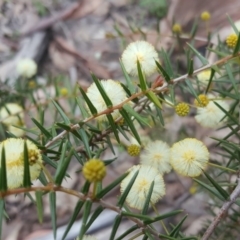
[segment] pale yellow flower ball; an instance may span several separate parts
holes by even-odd
[[[171,158],[170,162],[174,170],[178,173],[184,176],[195,177],[199,176],[205,168],[206,168],[209,161],[209,152],[207,148],[204,144],[204,143],[194,138],[187,138],[185,139],[180,141],[174,144],[171,149]]]
[[[22,124],[24,116],[23,112],[23,108],[19,105],[15,103],[8,103],[1,107],[0,112],[0,120],[3,124],[8,125],[22,125],[21,122]]]
[[[121,103],[127,99],[126,93],[120,83],[116,81],[109,79],[107,80],[101,80],[101,83],[103,88],[114,106],[115,106]],[[109,109],[108,108],[104,100],[95,83],[92,83],[89,88],[88,88],[86,93],[88,97],[96,109],[98,113],[99,113],[107,109]],[[114,120],[121,116],[118,110],[114,110],[111,114]],[[107,117],[104,115],[102,115],[96,118],[96,119],[100,121],[107,121]],[[90,114],[90,110],[88,108],[88,110]]]
[[[8,131],[14,135],[14,136],[19,137],[23,137],[25,135],[25,131],[19,128],[12,126],[8,126]],[[26,127],[23,125],[17,125],[20,127]]]
[[[145,41],[137,41],[128,45],[126,49],[124,51],[122,55],[122,61],[125,68],[128,73],[133,76],[138,76],[137,61],[139,61],[141,68],[143,72],[146,76],[150,76],[152,74],[157,71],[157,67],[155,61],[158,61],[158,54],[154,48],[151,44]]]
[[[156,140],[158,141],[150,142],[148,143],[143,152],[140,156],[140,163],[144,165],[148,165],[158,169],[159,173],[162,174],[170,172],[172,167],[171,168],[170,161],[170,148],[167,143],[163,142],[164,141]]]
[[[129,173],[125,179],[121,182],[121,193],[123,193],[125,189],[126,189],[134,174],[139,170],[139,172],[131,189],[126,199],[126,201],[130,207],[135,208],[141,210],[143,207],[150,187],[152,182],[154,181],[154,185],[152,194],[150,200],[152,204],[154,204],[165,195],[165,186],[162,175],[159,172],[156,168],[150,166],[144,165],[137,165],[129,169]]]
[[[19,75],[23,77],[30,78],[34,76],[37,72],[37,65],[35,61],[29,58],[24,58],[20,60],[19,61],[17,65],[17,71]]]
[[[201,72],[197,75],[197,77],[200,83],[201,83],[206,86],[207,86],[211,75],[211,70],[207,69],[209,70],[205,70]]]
[[[218,103],[221,107],[227,111],[230,109],[229,104],[224,100],[211,100],[212,97],[212,99],[217,98],[213,95],[209,94],[208,96],[209,102],[206,107],[198,107],[197,109],[197,113],[195,117],[196,121],[202,126],[204,127],[215,128],[221,127],[227,120],[227,118],[224,118],[224,120],[222,120],[225,115],[226,115],[214,102]]]
[[[20,187],[23,183],[24,167],[24,139],[16,138],[10,138],[0,143],[0,166],[1,164],[1,159],[3,146],[4,146],[6,159],[7,182],[8,188],[11,189]],[[42,169],[42,159],[40,151],[35,144],[30,141],[31,140],[26,140],[27,144],[28,151],[29,165],[31,180],[34,180],[38,178]]]

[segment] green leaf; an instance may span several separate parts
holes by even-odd
[[[7,179],[6,164],[6,158],[5,149],[4,145],[3,145],[1,153],[1,161],[0,176],[0,191],[7,191]]]
[[[116,139],[118,143],[120,143],[120,139],[118,133],[116,124],[111,114],[107,114],[106,116],[113,132]]]
[[[203,171],[204,174],[207,178],[212,184],[215,188],[225,199],[226,201],[229,197],[229,194],[215,181],[214,180],[207,172]]]
[[[148,224],[147,225],[158,221],[163,219],[168,218],[172,216],[174,216],[178,214],[183,212],[183,210],[174,210],[176,211],[172,211],[165,214],[160,215],[155,217],[150,220],[144,220],[144,224]]]
[[[240,33],[236,34],[238,35],[237,43],[235,47],[233,52],[233,56],[237,54],[239,52],[240,44]]]
[[[133,110],[135,109],[130,108],[132,107],[127,104],[126,103],[123,107],[123,109],[125,109],[128,113],[134,117],[142,124],[146,126],[147,126],[151,127],[150,126],[148,122],[147,119],[145,119],[139,115],[136,111]]]
[[[86,230],[86,226],[88,218],[90,215],[91,208],[92,206],[92,202],[88,200],[87,200],[84,205],[84,210],[82,220],[82,224],[79,234],[79,239],[82,239],[84,234],[85,234]]]
[[[141,90],[144,91],[148,89],[148,87],[146,83],[146,80],[142,72],[141,66],[138,60],[137,61],[138,76],[139,77],[140,85]]]
[[[25,139],[24,144],[24,167],[23,182],[23,186],[26,188],[31,187],[31,177],[30,175],[29,160],[28,152],[27,143]]]
[[[89,143],[89,139],[88,136],[86,132],[83,128],[79,129],[78,131],[81,137],[81,139],[85,148],[87,154],[89,158],[92,158],[92,153],[90,149]]]
[[[147,220],[151,221],[152,219],[152,218],[144,214],[139,214],[131,212],[122,211],[122,216],[128,216],[137,218],[143,220]]]
[[[194,70],[193,67],[193,59],[189,59],[188,64],[188,75],[191,76],[192,76]]]
[[[198,98],[198,96],[196,92],[195,91],[195,90],[192,85],[191,81],[189,79],[185,79],[185,81],[188,87],[189,92],[195,96],[195,98]]]
[[[71,158],[73,154],[73,148],[67,153],[69,154],[65,157],[66,156],[61,156],[60,162],[57,169],[57,174],[55,176],[55,184],[60,186],[64,177],[66,176],[66,172],[69,164],[71,160]]]
[[[86,195],[88,193],[91,183],[87,181],[86,181],[83,186],[81,190],[82,193]]]
[[[85,226],[86,230],[87,231],[92,224],[98,217],[103,211],[105,209],[101,206],[97,206],[99,207],[96,209],[87,223],[86,228]]]
[[[229,21],[229,22],[236,34],[237,36],[239,33],[239,31],[235,24],[228,14],[227,13],[227,17]]]
[[[105,136],[107,145],[109,147],[114,155],[116,155],[114,149],[114,148],[110,139],[110,136],[108,135],[106,135],[106,138]]]
[[[190,48],[196,55],[202,63],[203,65],[207,65],[208,64],[208,60],[199,53],[194,47],[187,43],[187,44]]]
[[[122,216],[121,215],[117,215],[115,218],[112,228],[111,234],[109,240],[114,240],[114,238],[116,234],[118,228],[121,222]]]
[[[0,198],[0,239],[2,239],[2,224],[4,216],[4,208],[5,202],[3,198]]]
[[[62,172],[62,167],[64,166],[64,162],[66,157],[66,153],[68,146],[67,142],[66,141],[63,145],[63,148],[61,152],[61,156],[59,161],[58,163],[57,170],[56,170],[54,178],[55,180],[55,184],[58,185],[59,185],[61,184],[57,184],[59,183],[57,182],[56,181],[59,181],[61,178],[58,176],[61,176]]]
[[[80,100],[80,98],[76,98],[76,101],[79,108],[81,112],[81,115],[83,116],[83,120],[84,119],[89,117],[89,115],[82,102],[84,101]]]
[[[225,201],[225,198],[220,194],[219,193],[215,188],[211,187],[203,182],[197,179],[193,178],[193,180],[199,184],[214,195],[218,198],[223,201]]]
[[[54,192],[50,192],[49,195],[50,208],[51,214],[52,225],[53,231],[54,239],[56,239],[56,193]]]
[[[190,34],[192,40],[194,38],[196,33],[198,29],[198,20],[196,17],[192,26],[192,28]]]
[[[53,99],[52,102],[56,108],[63,119],[63,120],[66,125],[70,125],[71,123],[69,119],[64,112],[60,106],[59,106]]]
[[[230,67],[229,63],[226,63],[225,67],[229,78],[235,91],[235,94],[238,95],[238,88],[236,84],[236,81],[232,73],[231,67]]]
[[[163,118],[161,109],[157,108],[156,109],[157,115],[160,121],[160,122],[162,125],[162,126],[166,125],[164,123],[164,118]]]
[[[173,67],[172,69],[171,61],[169,57],[169,54],[163,49],[161,49],[161,55],[163,59],[165,65],[165,69],[169,77],[172,79],[174,76]]]
[[[151,233],[149,233],[151,232],[146,229],[144,231],[144,232],[147,236],[149,240],[155,240],[155,236],[154,238]]]
[[[40,224],[42,224],[43,218],[43,209],[42,194],[43,194],[42,191],[37,190],[35,193],[36,199],[37,210],[38,220]]]
[[[141,214],[146,215],[149,207],[149,203],[151,202],[151,198],[153,190],[154,185],[154,181],[153,180],[148,191],[148,193],[145,200],[143,208]]]
[[[107,106],[108,107],[112,107],[113,105],[110,99],[105,91],[105,90],[102,85],[100,80],[98,80],[94,74],[91,74],[92,78],[102,97]]]
[[[134,136],[138,142],[140,145],[141,143],[141,141],[137,131],[133,123],[131,118],[130,118],[128,114],[124,109],[120,109],[119,111],[122,116],[127,124],[131,130]]]
[[[152,102],[154,103],[157,108],[162,109],[162,106],[159,100],[155,94],[154,92],[150,91],[147,93],[146,94],[147,98]]]
[[[158,68],[167,82],[168,83],[172,82],[171,81],[171,79],[169,75],[168,74],[160,64],[156,61],[155,62]]]
[[[66,239],[66,237],[73,224],[77,218],[78,215],[81,210],[83,205],[84,205],[84,201],[80,200],[79,200],[76,205],[74,209],[73,213],[69,221],[68,222],[67,228],[66,229],[63,235],[62,240]]]
[[[126,71],[126,70],[123,64],[121,59],[120,58],[120,63],[124,76],[125,77],[128,88],[131,93],[132,94],[136,93],[135,92],[136,87],[134,85],[127,72]]]
[[[170,236],[174,237],[178,237],[179,232],[182,226],[182,225],[186,219],[188,215],[185,215],[182,219],[177,225],[171,232],[169,235]]]
[[[240,100],[240,96],[238,93],[237,95],[229,92],[227,91],[222,90],[214,89],[214,91],[219,93],[225,97],[227,96],[228,97],[236,100]]]
[[[125,173],[115,180],[110,184],[99,192],[96,196],[97,199],[100,199],[108,193],[120,183],[128,174],[128,172]]]
[[[79,89],[83,97],[86,102],[87,106],[88,104],[89,109],[92,114],[92,115],[96,115],[98,113],[97,110],[88,97],[84,90],[80,87],[79,88]]]
[[[206,89],[205,91],[206,95],[209,90],[214,76],[215,72],[215,71],[212,67],[211,69],[211,73],[209,81]]]
[[[56,123],[56,125],[65,130],[69,132],[70,130],[71,132],[71,127],[68,125],[61,123]]]
[[[235,123],[238,124],[238,119],[236,118],[222,107],[221,105],[216,102],[213,103],[218,106],[226,115],[227,117]],[[219,119],[220,122],[222,120],[226,117],[221,118],[223,119]]]
[[[48,156],[44,155],[42,155],[42,157],[44,161],[45,162],[51,166],[55,169],[57,169],[57,165],[58,166],[56,162],[51,160]]]
[[[136,172],[133,176],[129,182],[128,186],[126,188],[118,200],[117,206],[119,206],[121,208],[123,205],[127,197],[127,196],[129,193],[139,172],[140,171],[136,171]]]
[[[160,234],[159,233],[159,237],[161,237],[161,239],[175,240],[178,240],[176,238],[167,236],[168,235]],[[182,239],[181,238],[181,240],[182,240]]]
[[[48,138],[52,138],[52,136],[48,131],[48,130],[43,127],[42,124],[39,123],[36,119],[32,118],[31,119],[34,123],[40,130],[42,133],[43,134]]]
[[[117,238],[115,239],[118,240],[127,239],[125,237],[132,232],[138,229],[139,228],[138,225],[135,225],[131,227],[122,234]]]

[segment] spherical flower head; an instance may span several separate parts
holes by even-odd
[[[140,156],[140,163],[143,165],[148,165],[153,167],[157,169],[161,175],[162,174],[167,173],[171,171],[170,158],[170,148],[167,143],[159,140],[157,141],[148,143],[148,144],[145,148],[143,153]]]
[[[8,103],[0,109],[0,119],[3,124],[8,125],[22,125],[22,122],[24,117],[23,113],[23,109],[20,105],[13,103]]]
[[[139,61],[143,73],[147,76],[149,76],[155,72],[156,72],[157,68],[155,61],[159,60],[158,59],[158,54],[154,48],[151,44],[145,41],[137,41],[128,45],[122,55],[122,61],[125,68],[128,73],[133,76],[138,76],[137,63],[137,61]]]
[[[120,126],[123,126],[125,122],[124,118],[122,118],[116,123]]]
[[[20,137],[24,136],[25,135],[25,131],[19,128],[12,126],[8,126],[8,131],[11,133],[15,136],[19,138]],[[24,127],[24,125],[18,125],[16,126],[23,127]]]
[[[127,99],[126,94],[126,93],[120,83],[110,79],[108,80],[102,80],[101,83],[103,88],[114,106],[115,106],[121,103]],[[99,113],[107,109],[108,108],[95,83],[92,83],[88,89],[87,90],[87,95],[90,100]],[[118,110],[114,110],[111,114],[114,120],[121,116]],[[96,119],[100,121],[107,121],[107,117],[104,115],[102,115],[96,118]],[[88,111],[90,112],[89,108]]]
[[[202,172],[207,166],[209,159],[209,153],[207,147],[200,141],[194,138],[187,138],[174,144],[171,149],[171,158],[170,162],[174,170],[178,173],[184,176],[195,177],[199,176]]]
[[[36,82],[33,80],[32,80],[28,82],[28,86],[30,89],[34,89],[36,86]]]
[[[211,17],[210,13],[207,11],[205,11],[201,13],[201,19],[204,21],[208,21]]]
[[[206,95],[202,94],[201,94],[197,97],[199,98],[194,100],[194,104],[198,107],[206,107],[208,105],[209,101],[208,97]]]
[[[179,103],[175,106],[175,110],[176,114],[182,117],[187,116],[189,114],[190,108],[188,104],[181,102],[183,103]]]
[[[18,72],[20,76],[24,77],[29,78],[33,77],[36,73],[37,71],[37,65],[34,60],[27,58],[26,58],[19,60],[19,61],[17,65],[17,72]]]
[[[85,163],[82,170],[85,178],[87,180],[90,182],[96,182],[100,181],[105,177],[106,173],[106,168],[104,162],[99,159],[91,159]]]
[[[0,143],[0,166],[1,164],[1,159],[3,146],[4,146],[6,159],[7,180],[8,188],[11,189],[20,187],[23,183],[24,167],[24,139],[10,138]],[[38,178],[42,169],[42,159],[40,151],[35,144],[28,140],[26,140],[28,152],[29,167],[30,171],[31,180],[34,180]]]
[[[140,153],[141,147],[139,145],[135,144],[132,144],[128,146],[127,151],[130,156],[138,156]]]
[[[181,33],[182,32],[182,28],[180,24],[176,23],[172,26],[172,32],[175,33]]]
[[[201,72],[197,75],[197,77],[200,83],[201,83],[206,86],[207,86],[211,75],[211,70],[207,69],[209,70],[205,70]]]
[[[165,195],[165,185],[162,176],[158,171],[158,170],[150,166],[142,165],[137,165],[129,169],[129,173],[125,179],[121,182],[121,193],[123,193],[125,189],[126,189],[134,174],[139,170],[138,176],[137,176],[133,185],[126,199],[126,201],[130,207],[135,208],[141,210],[143,207],[150,187],[152,182],[154,181],[154,185],[152,194],[150,200],[152,204],[154,204]]]
[[[68,94],[68,89],[64,87],[60,89],[60,94],[63,96],[67,96]]]
[[[230,48],[235,48],[236,44],[237,44],[238,36],[235,34],[231,34],[227,37],[226,42],[227,46]]]
[[[221,127],[227,119],[227,118],[222,119],[225,115],[225,114],[214,102],[218,103],[221,107],[227,111],[229,110],[229,106],[227,102],[223,100],[213,100],[209,102],[206,107],[201,107],[197,109],[197,113],[195,117],[196,121],[202,126],[204,127],[215,128]],[[212,95],[208,95],[209,100],[213,97],[215,97]]]

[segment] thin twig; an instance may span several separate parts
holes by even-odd
[[[101,206],[105,208],[113,211],[121,215],[122,211],[122,209],[105,201],[101,199],[93,199],[88,196],[83,194],[83,193],[76,191],[72,189],[65,188],[60,186],[56,186],[52,184],[48,184],[50,185],[40,187],[20,188],[12,190],[9,190],[5,192],[0,192],[0,198],[4,198],[5,197],[14,194],[25,193],[35,191],[33,192],[39,191],[50,192],[48,191],[63,192],[72,195],[78,198],[83,201],[90,200],[93,202],[98,202]],[[126,216],[128,219],[136,223],[140,229],[146,229],[154,236],[156,240],[160,240],[159,236],[159,233],[147,225],[145,225],[142,221],[137,218],[129,216]]]
[[[164,82],[163,86],[153,89],[155,88],[150,88],[147,90],[143,92],[139,92],[134,94],[126,100],[121,103],[117,105],[107,109],[95,115],[88,118],[83,121],[85,123],[90,121],[101,115],[109,114],[115,110],[120,109],[124,106],[123,105],[133,100],[134,99],[144,95],[148,92],[152,91],[153,92],[157,93],[165,91],[168,88],[169,84]],[[199,73],[200,72],[210,68],[215,65],[221,65],[233,58],[240,56],[240,52],[234,56],[230,55],[219,60],[212,64],[208,64],[203,67],[196,70],[195,70],[191,76],[193,76]],[[63,138],[63,137],[71,131],[80,128],[80,124],[76,124],[72,126],[71,127],[70,131],[65,130],[48,142],[45,146],[47,148],[57,141]],[[190,75],[186,74],[184,75],[179,77],[172,80],[170,84],[176,84],[181,81],[185,80]]]
[[[209,239],[209,238],[212,234],[214,230],[217,226],[227,211],[230,207],[235,201],[236,199],[240,194],[240,178],[238,178],[238,183],[236,187],[229,197],[229,201],[225,202],[221,208],[219,212],[204,234],[201,240],[205,240]]]

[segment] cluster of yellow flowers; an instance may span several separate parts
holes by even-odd
[[[199,176],[207,166],[209,159],[209,153],[207,147],[199,140],[192,138],[187,138],[176,143],[170,148],[167,143],[159,140],[154,142],[150,142],[145,148],[143,152],[140,156],[140,165],[136,165],[128,170],[129,174],[127,176],[121,183],[121,192],[124,192],[136,171],[139,171],[136,179],[125,201],[132,207],[141,210],[143,207],[151,184],[154,180],[154,185],[150,203],[154,204],[165,195],[165,185],[163,179],[163,174],[170,172],[172,168],[178,173],[184,176],[195,177]]]
[[[154,186],[151,198],[151,203],[156,203],[165,193],[165,186],[162,175],[171,171],[172,167],[178,173],[184,176],[194,177],[199,176],[206,167],[209,160],[209,152],[205,145],[199,140],[192,138],[188,138],[176,143],[170,148],[167,143],[160,141],[151,142],[146,145],[142,154],[141,152],[141,146],[137,144],[133,144],[129,145],[127,150],[130,156],[138,156],[140,153],[140,165],[137,165],[128,170],[129,174],[121,183],[121,192],[124,192],[134,174],[139,171],[138,175],[126,200],[129,205],[134,208],[142,209],[151,183],[154,181]],[[140,64],[143,72],[147,77],[156,71],[156,65],[155,61],[159,61],[157,53],[151,44],[143,41],[138,41],[130,44],[123,53],[122,60],[126,70],[131,76],[137,76],[138,72],[137,67],[137,60]],[[206,127],[218,127],[223,122],[220,122],[225,115],[224,113],[215,103],[220,104],[224,109],[228,110],[228,104],[222,100],[216,100],[215,96],[208,94],[209,95],[200,94],[194,102],[197,108],[197,114],[195,117],[197,122]],[[120,104],[127,99],[126,93],[121,85],[115,81],[110,79],[101,81],[102,86],[114,106]],[[104,164],[99,159],[97,164],[93,158],[83,166],[83,173],[86,179],[91,182],[101,181],[106,173]],[[90,100],[98,112],[102,112],[108,109],[104,100],[95,83],[94,83],[87,89],[87,95]],[[180,116],[186,116],[190,110],[188,103],[180,103],[175,106],[176,113]],[[199,81],[205,86],[207,86],[211,73],[210,69],[198,74]],[[114,120],[121,116],[118,110],[111,111]],[[97,120],[107,120],[105,115],[97,116]]]

